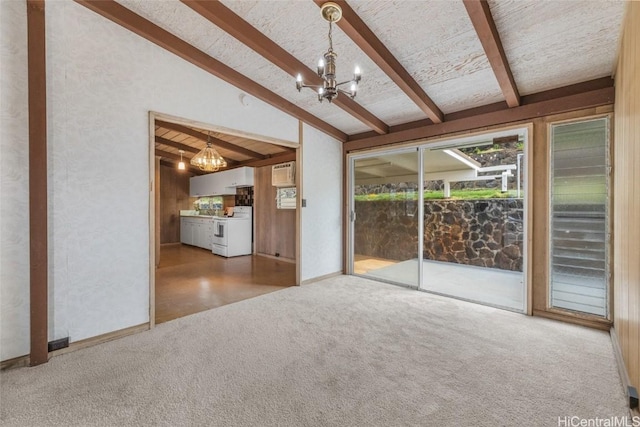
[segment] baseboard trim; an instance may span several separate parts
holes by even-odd
[[[608,332],[612,326],[611,322],[607,320],[593,320],[577,317],[546,311],[537,310],[533,309],[533,315],[546,318],[560,321],[564,322],[606,331]]]
[[[616,330],[613,326],[610,331],[611,339],[619,373],[625,390],[625,395],[627,392],[627,388],[630,384],[630,381],[624,360],[622,354],[622,352]]]
[[[48,354],[50,358],[82,349],[90,347],[110,341],[121,338],[141,332],[146,331],[150,329],[150,323],[146,323],[134,326],[111,332],[93,337],[70,343],[69,347],[53,351]]]
[[[622,351],[615,327],[610,328],[610,335],[615,358],[618,370],[621,380],[623,387],[623,391],[628,403],[629,399],[628,386],[635,386],[629,382],[630,380],[624,359],[622,353]],[[633,415],[640,415],[640,411],[631,409],[630,410]]]
[[[264,257],[276,260],[279,260],[284,262],[291,263],[295,264],[296,263],[295,259],[282,257],[277,257],[272,255],[261,253],[257,253],[256,251],[255,255]]]
[[[29,366],[30,362],[30,358],[28,354],[27,355],[21,356],[0,362],[0,370],[4,370],[17,368]]]
[[[305,285],[313,283],[327,279],[343,275],[342,271],[338,271],[340,272],[336,272],[320,276],[310,279],[305,280],[301,282],[301,285]]]

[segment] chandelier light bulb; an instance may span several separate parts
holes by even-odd
[[[318,76],[323,77],[324,73],[325,65],[324,59],[321,58],[318,62],[317,71]]]
[[[298,91],[300,91],[303,85],[303,82],[302,77],[300,73],[298,73],[296,79],[296,86]]]
[[[350,89],[351,93],[351,97],[355,97],[355,96],[357,92],[357,85],[354,81],[354,83],[352,83]]]

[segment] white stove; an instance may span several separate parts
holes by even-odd
[[[213,217],[212,249],[212,253],[222,256],[227,257],[246,255],[252,254],[252,207],[242,206],[235,206],[232,217]]]

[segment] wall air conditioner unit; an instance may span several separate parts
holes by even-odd
[[[295,162],[293,161],[272,166],[272,186],[279,187],[288,187],[295,186]]]

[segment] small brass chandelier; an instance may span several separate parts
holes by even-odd
[[[329,22],[329,31],[328,35],[329,43],[329,49],[318,62],[317,71],[318,76],[323,79],[322,85],[308,85],[303,82],[301,73],[297,75],[296,84],[297,90],[300,91],[304,87],[312,88],[317,90],[318,99],[321,103],[326,98],[330,103],[341,92],[352,98],[356,96],[358,85],[361,79],[361,72],[358,66],[355,67],[353,78],[351,80],[338,83],[336,79],[336,63],[337,53],[333,52],[332,35],[332,24],[339,21],[342,16],[342,9],[338,4],[331,2],[327,2],[321,6],[321,14],[324,19]],[[339,86],[350,84],[348,91],[339,88]]]
[[[191,164],[198,167],[201,170],[208,172],[217,172],[221,167],[223,168],[227,166],[227,164],[223,157],[218,153],[216,149],[212,146],[210,133],[208,133],[207,145],[190,160]]]

